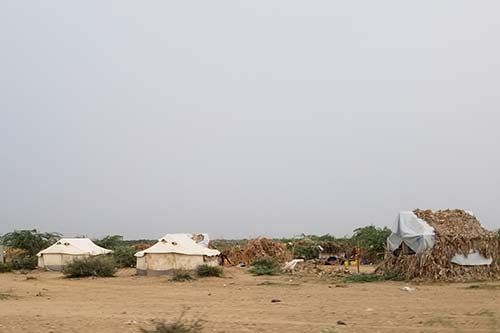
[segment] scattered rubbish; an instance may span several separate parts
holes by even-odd
[[[305,262],[304,261],[304,259],[295,259],[286,263],[284,267],[283,268],[284,271],[293,272],[295,269],[297,265],[297,264]]]
[[[343,320],[338,320],[337,323],[337,325],[345,325],[343,326],[347,325],[346,322],[342,321]]]
[[[416,289],[408,286],[406,286],[400,289],[400,290],[408,292],[412,292],[416,291]]]

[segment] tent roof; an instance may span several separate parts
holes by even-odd
[[[92,256],[96,255],[105,254],[112,252],[112,251],[101,247],[97,245],[87,238],[62,238],[54,244],[46,249],[39,252],[37,255],[40,256],[43,254],[61,254],[82,255],[87,254]]]
[[[217,250],[210,249],[197,243],[191,238],[193,236],[190,234],[168,234],[163,237],[159,239],[157,243],[147,249],[146,249],[135,254],[136,257],[141,257],[148,253],[173,253],[189,255],[195,255],[216,256],[221,253]]]

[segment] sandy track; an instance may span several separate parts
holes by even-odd
[[[406,284],[402,282],[391,282],[360,284],[350,284],[344,287],[316,279],[302,279],[288,276],[268,277],[254,277],[239,268],[229,268],[224,279],[210,278],[184,283],[168,282],[166,277],[133,277],[133,270],[121,271],[119,277],[106,279],[65,279],[59,273],[41,272],[30,273],[35,279],[26,280],[26,274],[0,274],[0,332],[138,332],[138,327],[149,325],[152,319],[163,319],[170,320],[178,316],[183,308],[189,308],[187,318],[199,317],[205,320],[205,332],[382,332],[500,332],[500,290],[488,289],[468,289],[469,284],[437,284],[417,285],[415,292],[404,292],[399,289]],[[346,322],[347,326],[337,326],[337,319]],[[281,299],[281,303],[271,303],[271,299]],[[263,285],[264,280],[272,282]]]

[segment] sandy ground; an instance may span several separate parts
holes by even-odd
[[[384,282],[340,285],[336,283],[315,278],[301,278],[294,276],[254,277],[241,268],[225,268],[226,278],[207,278],[189,282],[177,283],[171,282],[165,277],[143,277],[133,276],[134,270],[122,270],[117,278],[81,279],[64,279],[60,273],[44,272],[33,272],[26,275],[15,273],[0,274],[0,332],[139,332],[139,327],[150,327],[152,319],[172,321],[187,307],[186,318],[202,318],[204,322],[204,332],[313,332],[322,333],[345,332],[500,332],[500,284],[480,284],[480,288],[467,288],[472,284],[434,284],[412,285],[417,290],[411,293],[400,289],[408,284],[401,282]],[[336,324],[338,320],[344,321],[346,326]],[[274,298],[282,301],[277,303],[271,303]]]

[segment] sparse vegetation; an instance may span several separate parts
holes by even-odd
[[[4,300],[11,297],[11,295],[7,293],[0,292],[0,300]]]
[[[36,268],[38,260],[36,256],[18,256],[13,258],[10,264],[13,270],[32,270]]]
[[[141,332],[146,333],[197,333],[202,332],[203,328],[203,323],[202,319],[188,320],[184,318],[186,311],[185,309],[179,317],[172,322],[160,321],[155,321],[154,324],[155,327],[153,329],[149,329],[141,328]]]
[[[176,269],[178,270],[174,270],[173,275],[171,279],[171,281],[180,282],[182,282],[194,280],[194,279],[191,272],[187,270],[181,269]]]
[[[223,270],[221,267],[217,266],[212,266],[205,264],[198,266],[196,271],[198,276],[201,277],[222,277],[223,275]]]
[[[361,247],[364,253],[374,260],[379,260],[383,259],[386,247],[386,243],[387,239],[391,233],[391,231],[388,227],[380,228],[372,225],[364,227],[355,229],[353,237],[351,239],[351,243]]]
[[[344,280],[345,283],[368,283],[372,282],[389,281],[402,281],[405,279],[397,275],[387,275],[369,274],[363,273],[361,274],[355,274],[345,277]]]
[[[35,229],[31,230],[17,230],[3,235],[0,239],[1,243],[5,246],[19,250],[16,256],[13,256],[10,263],[10,267],[15,270],[31,270],[36,268],[38,259],[37,259],[36,254],[40,251],[56,242],[61,235],[58,233],[43,233],[39,232]]]
[[[249,269],[249,272],[255,275],[261,276],[262,275],[276,275],[281,273],[281,269],[279,264],[275,258],[269,257],[264,257],[266,258],[261,258],[256,260],[251,264],[252,268]]]
[[[109,235],[101,239],[99,239],[93,240],[94,243],[99,246],[108,249],[114,250],[118,247],[122,246],[123,240],[123,236],[119,235]]]
[[[486,284],[475,284],[467,286],[466,289],[474,289],[491,290],[500,290],[500,285]]]
[[[437,326],[450,327],[454,327],[454,326],[453,322],[449,319],[441,317],[436,317],[424,322],[423,326]]]
[[[35,229],[31,230],[18,230],[5,234],[1,237],[1,241],[3,245],[11,247],[25,250],[28,256],[34,257],[40,251],[56,242],[62,235],[58,233],[43,233],[39,232]]]
[[[63,273],[65,276],[70,278],[89,277],[93,276],[96,277],[111,277],[115,275],[116,269],[116,264],[112,258],[104,256],[97,256],[95,257],[91,257],[80,259],[75,260],[64,268]]]
[[[124,245],[126,246],[119,246],[113,249],[113,251],[114,251],[112,255],[114,259],[117,266],[121,268],[128,267],[134,267],[136,263],[136,260],[135,255],[136,251],[132,246],[128,246]]]
[[[0,273],[4,273],[11,272],[12,270],[12,266],[10,264],[0,263]]]

